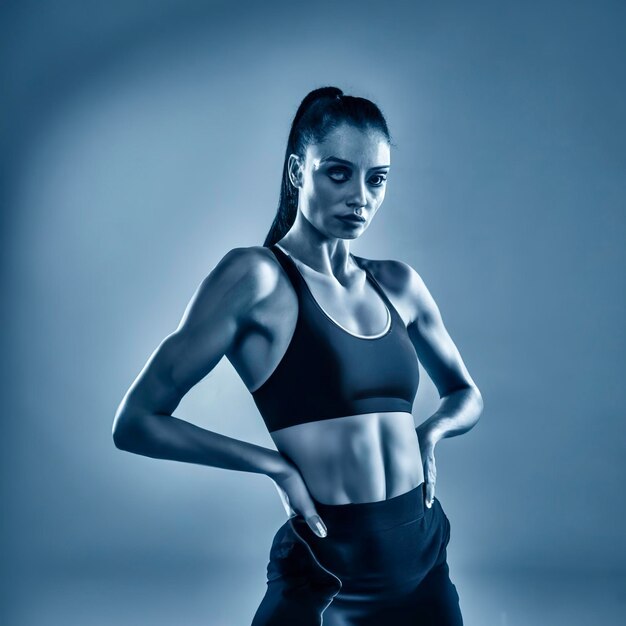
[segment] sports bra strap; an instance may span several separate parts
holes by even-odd
[[[298,292],[301,285],[300,281],[304,280],[300,272],[295,265],[295,263],[291,256],[282,251],[275,243],[269,247],[275,255],[286,272],[294,288]],[[391,315],[395,314],[400,317],[397,310],[371,272],[366,267],[361,264],[360,257],[352,256],[356,263],[366,274],[374,288],[381,297],[388,308]]]
[[[299,292],[299,272],[294,266],[293,260],[277,246],[274,243],[270,248],[285,271],[296,292]]]
[[[358,260],[357,262],[357,257],[353,255],[353,257],[358,266],[364,271],[369,278],[375,289],[380,295],[383,300],[388,307],[390,311],[395,310],[393,303],[389,299],[377,280],[373,275],[366,267],[362,266]]]

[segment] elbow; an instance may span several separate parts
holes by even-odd
[[[484,403],[482,395],[480,391],[477,386],[473,385],[472,390],[473,401],[475,405],[476,422],[478,421],[484,409]]]
[[[120,421],[116,418],[113,425],[112,432],[112,436],[113,442],[116,448],[122,450],[128,450],[128,438],[126,433],[126,429],[120,425]]]
[[[112,436],[115,447],[121,450],[133,452],[133,441],[136,441],[137,418],[123,413],[118,413],[115,417],[112,428]]]
[[[463,394],[463,403],[470,408],[477,422],[484,409],[484,404],[482,395],[478,387],[473,381],[469,381],[453,389],[446,394],[448,396],[458,392]]]
[[[473,386],[474,397],[480,412],[482,412],[484,405],[483,397],[478,387],[477,386]]]
[[[127,450],[128,446],[127,445],[127,439],[124,434],[122,430],[118,427],[114,427],[112,431],[112,436],[113,442],[116,448],[122,450]]]

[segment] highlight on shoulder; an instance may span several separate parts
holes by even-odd
[[[270,251],[264,246],[234,247],[226,252],[209,274],[203,279],[202,283],[210,286],[212,297],[235,299],[239,309],[243,311],[267,297],[274,291],[278,277],[278,263],[273,259]]]

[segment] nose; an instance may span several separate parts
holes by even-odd
[[[365,207],[367,203],[367,190],[365,182],[358,177],[354,177],[354,181],[351,187],[348,201],[348,205],[352,207]]]

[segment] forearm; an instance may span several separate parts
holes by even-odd
[[[113,435],[115,444],[119,449],[154,458],[178,461],[240,471],[265,474],[273,478],[285,470],[286,459],[277,451],[223,435],[197,426],[189,422],[169,415],[155,414],[144,414],[117,420]]]
[[[478,421],[483,409],[483,403],[481,395],[477,388],[469,387],[454,391],[441,399],[441,404],[435,413],[419,425],[416,429],[419,438],[428,437],[435,443],[443,438],[456,436],[464,433],[471,429]]]

